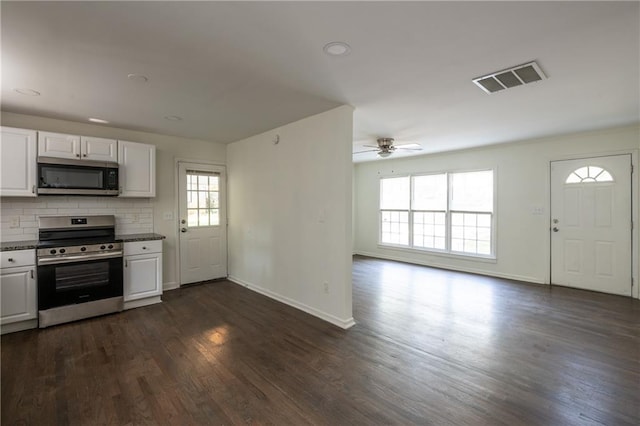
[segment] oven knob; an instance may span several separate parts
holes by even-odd
[[[99,247],[101,248],[99,249],[103,250],[107,247],[104,245],[103,245]]]
[[[53,248],[51,251],[50,249],[50,254],[55,254],[56,252],[55,248],[54,250]]]
[[[108,248],[111,249],[113,248],[113,245],[109,244],[111,245],[108,245]]]
[[[65,249],[61,249],[58,251],[62,254],[63,254],[67,251]]]
[[[79,249],[83,252],[86,251],[86,247],[82,247]]]

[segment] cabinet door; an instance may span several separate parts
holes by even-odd
[[[81,151],[82,159],[111,162],[117,162],[117,140],[94,137],[89,137],[81,136]]]
[[[36,173],[36,131],[6,127],[2,127],[0,141],[0,196],[12,196],[35,197]]]
[[[35,266],[27,267],[5,268],[0,271],[0,303],[1,307],[0,318],[0,324],[6,324],[37,318],[37,300],[35,272],[34,273]]]
[[[72,159],[80,159],[80,136],[47,132],[38,132],[38,156]]]
[[[155,197],[156,193],[155,182],[155,172],[156,150],[155,145],[143,144],[124,141],[118,141],[118,162],[120,166],[119,173],[119,177],[121,192],[119,197]]]
[[[154,296],[162,295],[162,254],[156,253],[154,254],[130,256],[125,256],[124,279],[124,302]]]

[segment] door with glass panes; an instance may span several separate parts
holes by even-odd
[[[180,285],[220,278],[227,276],[227,250],[225,188],[225,168],[221,166],[182,162],[178,162],[179,182],[179,219]]]

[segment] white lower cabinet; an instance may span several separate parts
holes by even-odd
[[[35,250],[17,250],[0,253],[1,266],[0,271],[0,330],[2,334],[29,329],[37,327],[37,288],[35,258]]]
[[[151,241],[125,242],[124,245],[124,308],[128,309],[151,304],[161,302],[162,288],[162,240]]]

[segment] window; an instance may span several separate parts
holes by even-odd
[[[219,213],[219,183],[220,177],[218,173],[211,172],[186,170],[187,186],[187,219],[189,227],[216,226],[220,224]]]
[[[595,166],[585,166],[577,169],[570,174],[567,178],[565,184],[580,183],[608,182],[612,182],[613,178],[611,174],[607,171],[599,167]]]
[[[494,254],[493,244],[494,196],[493,170],[382,178],[380,182],[380,244],[391,245],[442,252],[488,257]]]

